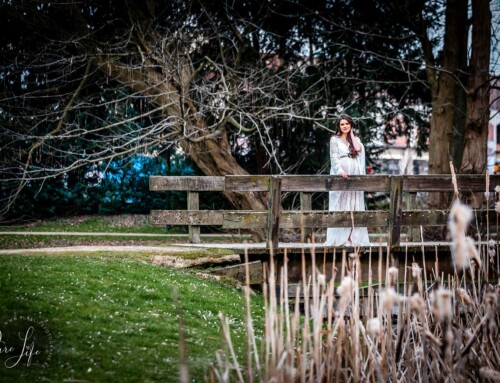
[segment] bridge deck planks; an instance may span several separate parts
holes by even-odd
[[[353,252],[357,248],[344,246],[336,247],[326,246],[321,243],[316,244],[295,242],[279,242],[278,249],[281,253],[287,251],[287,253],[309,253],[313,250],[317,253],[322,253],[326,250],[333,253],[333,251],[340,252],[344,249],[349,252]],[[182,244],[175,244],[178,246],[225,249],[231,250],[243,254],[246,250],[250,253],[255,253],[266,252],[266,243],[262,242],[258,243],[206,243],[194,244],[190,243]],[[398,246],[392,246],[391,250],[397,252],[431,250],[450,251],[451,242],[443,241],[430,241],[428,242],[403,242]],[[365,246],[359,248],[362,252],[382,250],[385,251],[387,248],[387,242],[372,242],[370,246]],[[477,246],[488,245],[486,241],[477,242]]]

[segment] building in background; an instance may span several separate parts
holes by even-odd
[[[415,144],[416,130],[411,132],[409,137],[403,136],[399,136],[387,140],[384,148],[376,162],[379,172],[387,174],[428,174],[428,153],[425,152],[418,155]],[[488,133],[487,152],[487,158],[488,172],[491,174],[500,174],[500,89],[496,88],[492,88],[490,94],[490,117]]]
[[[488,170],[490,174],[500,174],[500,169],[497,167],[500,163],[500,91],[497,87],[490,90],[490,117],[488,135]],[[499,84],[498,80],[494,85]]]
[[[408,137],[404,136],[399,136],[394,139],[390,139],[376,161],[381,173],[398,175],[396,174],[412,174],[416,175],[421,174],[428,174],[428,152],[423,152],[419,155],[418,155],[414,141],[410,136],[410,145],[408,145]],[[416,135],[416,131],[411,133],[413,137]]]

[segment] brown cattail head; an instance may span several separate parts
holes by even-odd
[[[417,280],[421,278],[422,272],[422,268],[416,263],[412,263],[411,269],[412,271],[412,275],[413,279]]]
[[[494,332],[496,325],[495,314],[499,310],[497,309],[499,297],[495,292],[491,291],[486,293],[484,298],[485,302],[485,315],[487,319],[487,327],[490,333]]]
[[[465,289],[461,288],[458,288],[456,292],[457,294],[457,295],[462,303],[463,304],[467,306],[472,306],[473,304],[473,302],[471,298]]]
[[[496,370],[486,367],[481,367],[479,370],[479,374],[482,379],[480,380],[483,381],[500,382],[500,372]]]
[[[467,249],[469,256],[470,259],[475,262],[476,265],[480,268],[482,264],[478,251],[476,247],[473,239],[469,237],[466,237]]]
[[[466,230],[468,225],[472,218],[472,209],[468,206],[462,203],[457,199],[453,204],[450,213],[448,221],[448,227],[453,240],[455,240],[457,236],[465,235]]]
[[[322,287],[326,287],[326,276],[324,274],[318,273],[317,278],[318,285]]]
[[[392,313],[392,309],[394,305],[394,304],[399,302],[399,296],[396,292],[392,287],[389,287],[381,291],[380,296],[380,304],[385,313],[390,314]]]
[[[367,322],[367,332],[369,336],[373,339],[375,339],[379,337],[382,333],[382,327],[380,319],[377,317],[376,317],[369,319]]]
[[[424,312],[424,306],[425,308],[424,302],[421,296],[417,293],[414,293],[410,299],[409,298],[410,309],[418,314],[423,314]]]
[[[470,266],[470,255],[468,250],[469,246],[468,242],[465,236],[461,235],[456,237],[452,244],[452,250],[453,260],[456,267],[459,270],[465,269],[465,268]]]
[[[481,259],[472,238],[466,236],[467,227],[472,217],[472,209],[458,200],[453,203],[448,220],[448,226],[452,241],[452,250],[454,263],[457,269],[461,270],[468,267],[475,266],[481,267]],[[471,257],[475,264],[476,265],[471,265]]]
[[[495,262],[496,250],[496,241],[492,240],[491,239],[488,243],[488,251],[489,261],[490,263],[494,263]]]
[[[395,286],[398,280],[398,268],[394,267],[390,267],[388,270],[389,287],[390,286]]]
[[[453,315],[452,302],[452,295],[450,291],[442,287],[440,287],[431,294],[431,298],[433,306],[433,312],[436,317],[438,321],[450,321]]]
[[[495,205],[495,211],[496,213],[500,213],[500,202],[496,202]]]
[[[441,341],[433,334],[429,331],[426,331],[425,334],[426,339],[431,343],[434,347],[439,348],[441,347]]]
[[[349,300],[352,296],[356,287],[356,282],[349,276],[345,276],[347,277],[344,277],[340,285],[337,289],[337,293],[339,294],[340,298],[345,300]]]

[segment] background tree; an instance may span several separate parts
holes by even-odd
[[[451,162],[456,171],[462,173],[485,173],[487,164],[486,156],[489,114],[489,91],[492,78],[490,71],[491,29],[491,17],[490,2],[482,0],[471,0],[472,7],[469,11],[469,0],[447,0],[444,9],[444,26],[440,27],[441,12],[429,12],[428,1],[409,1],[417,17],[408,12],[401,12],[405,19],[418,36],[426,69],[427,78],[431,91],[432,115],[429,142],[429,174],[449,174]],[[432,197],[431,202],[434,207],[445,207],[449,204],[448,196],[440,194]],[[439,28],[445,29],[442,37],[438,34]],[[472,41],[469,43],[470,27],[472,27]],[[475,204],[480,204],[482,199],[478,199]]]

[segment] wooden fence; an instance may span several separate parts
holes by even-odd
[[[191,243],[200,243],[200,226],[205,225],[220,226],[225,229],[236,229],[265,230],[267,246],[277,246],[280,229],[315,229],[331,227],[386,227],[388,248],[400,246],[401,226],[438,226],[446,224],[449,214],[449,210],[417,210],[412,204],[413,197],[419,192],[455,192],[452,175],[416,175],[396,176],[382,175],[350,176],[347,180],[339,176],[321,175],[262,176],[229,176],[221,177],[187,176],[172,177],[156,176],[150,177],[150,191],[187,191],[188,210],[151,210],[151,218],[153,225],[188,225]],[[388,193],[390,202],[388,210],[374,210],[346,212],[337,212],[312,210],[312,193],[327,192],[335,190],[343,190]],[[268,210],[263,211],[211,210],[199,210],[199,193],[204,191],[233,192],[266,192],[268,196]],[[496,186],[500,184],[500,176],[470,175],[456,175],[458,193],[470,193],[485,192],[488,183],[488,191],[493,192]],[[281,210],[282,192],[300,192],[301,210]],[[482,210],[475,210],[477,221],[485,225],[497,221],[495,211],[487,208]],[[408,193],[405,207],[403,196]],[[494,193],[490,193],[490,199],[496,198]]]

